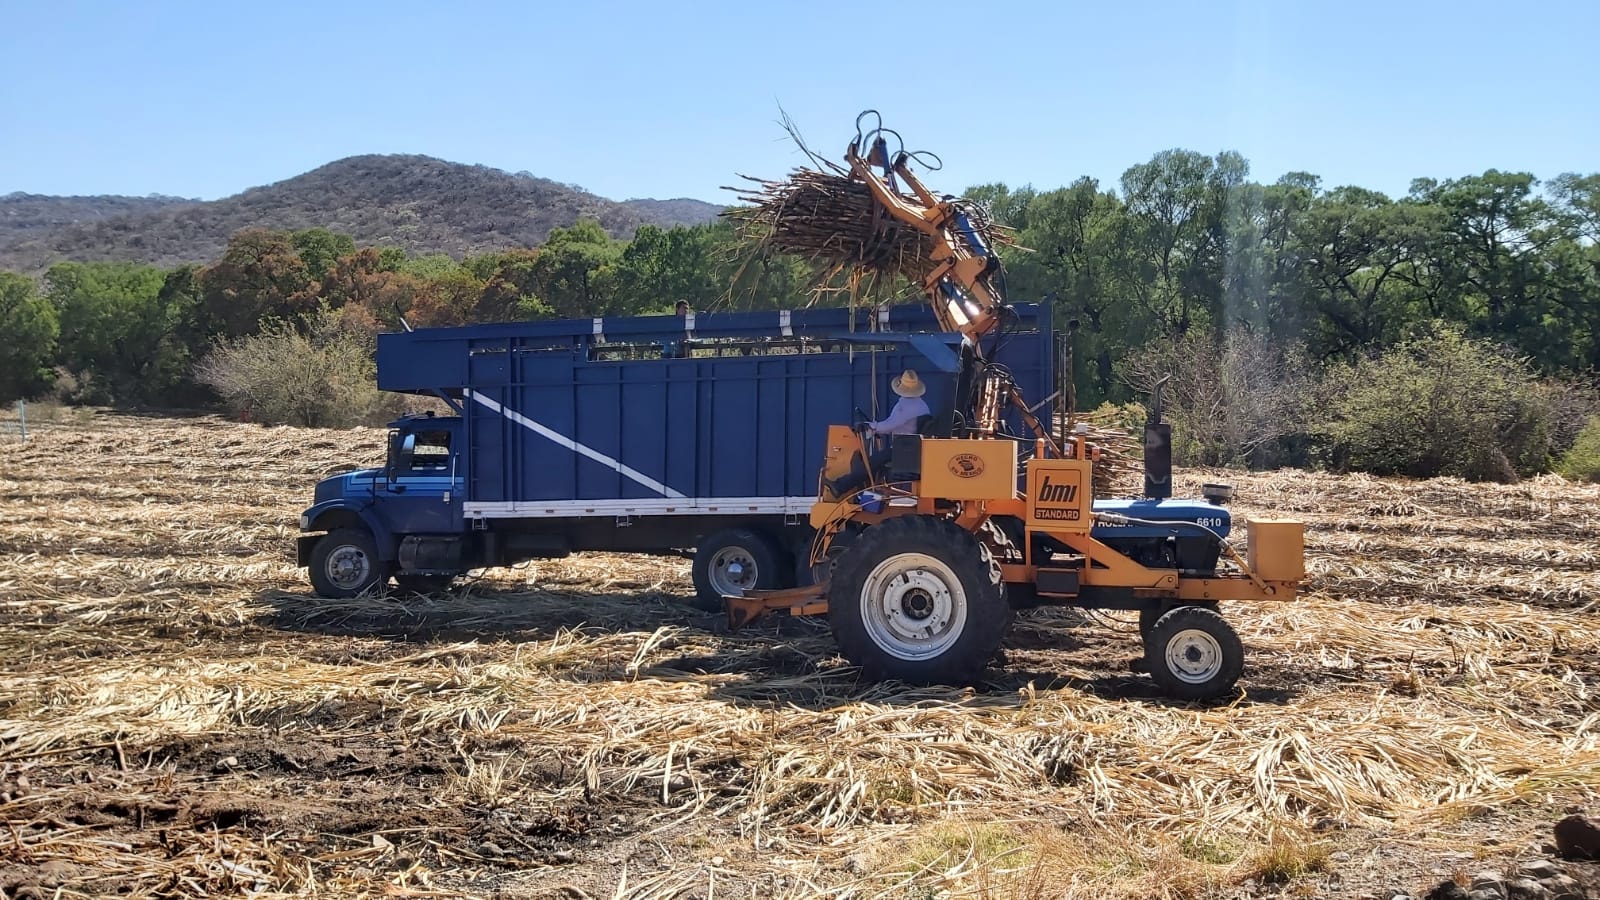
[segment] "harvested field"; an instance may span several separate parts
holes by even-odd
[[[860,685],[819,625],[778,619],[734,636],[688,606],[688,561],[592,555],[490,572],[441,598],[315,600],[292,559],[296,519],[321,475],[381,459],[382,433],[269,429],[220,421],[102,415],[88,422],[39,425],[26,446],[0,430],[0,891],[6,897],[268,895],[744,897],[852,896],[1121,897],[1275,896],[1383,897],[1533,855],[1569,807],[1595,808],[1600,781],[1600,488],[1544,478],[1512,487],[1289,473],[1184,472],[1180,492],[1225,476],[1240,488],[1236,512],[1294,513],[1309,522],[1310,591],[1295,604],[1234,604],[1229,611],[1251,655],[1238,698],[1213,708],[1163,702],[1131,666],[1139,647],[1127,618],[1050,609],[1025,615],[981,690]]]

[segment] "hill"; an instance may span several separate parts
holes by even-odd
[[[709,222],[716,218],[724,207],[689,198],[678,198],[667,200],[643,199],[625,200],[622,205],[634,211],[641,219],[643,224],[653,224],[664,228],[676,225],[689,225]]]
[[[92,196],[53,196],[17,192],[0,196],[0,247],[8,247],[41,237],[65,227],[91,224],[125,215],[146,213],[175,205],[196,202],[182,198],[161,196],[139,197],[110,195]]]
[[[176,198],[62,197],[16,194],[0,197],[0,268],[36,272],[59,260],[128,260],[167,266],[217,259],[233,232],[250,227],[293,229],[324,227],[350,235],[360,244],[395,246],[417,254],[443,253],[454,256],[541,243],[553,228],[568,226],[583,218],[596,220],[613,236],[628,236],[642,224],[694,224],[711,220],[721,207],[689,199],[612,201],[576,187],[522,173],[514,174],[481,165],[465,165],[417,155],[366,155],[342,159],[295,177],[215,201],[187,201]]]

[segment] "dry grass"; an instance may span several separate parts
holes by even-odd
[[[689,592],[686,561],[592,555],[487,573],[446,598],[315,600],[292,562],[295,519],[318,476],[381,456],[379,431],[325,432],[107,415],[42,425],[30,444],[0,443],[0,888],[11,895],[400,894],[537,896],[567,884],[597,896],[784,896],[1189,897],[1248,892],[1274,881],[1321,896],[1358,896],[1357,883],[1412,888],[1441,853],[1515,853],[1568,803],[1591,802],[1600,783],[1600,637],[1593,625],[1600,588],[1600,488],[1545,478],[1507,487],[1287,473],[1238,477],[1239,510],[1300,514],[1310,524],[1309,594],[1294,604],[1236,604],[1229,612],[1252,655],[1238,699],[1212,708],[1165,703],[1127,665],[1138,649],[1127,622],[1054,609],[1023,618],[990,682],[980,691],[858,684],[819,625],[781,620],[733,637],[674,599]],[[1345,866],[1329,855],[1341,848],[1378,848]],[[1226,473],[1186,472],[1182,492]]]

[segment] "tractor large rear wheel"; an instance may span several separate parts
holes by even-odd
[[[1010,622],[1011,611],[1003,593],[1000,570],[991,553],[969,533],[946,519],[907,514],[867,529],[838,560],[828,595],[830,625],[844,657],[874,678],[894,678],[917,683],[963,684],[977,679],[995,654]]]

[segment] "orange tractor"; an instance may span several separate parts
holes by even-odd
[[[1146,430],[1146,498],[1096,500],[1092,480],[1096,449],[1080,434],[1057,437],[1034,416],[1004,368],[985,359],[984,339],[1003,324],[1007,311],[999,257],[983,236],[980,212],[962,199],[936,197],[911,171],[908,153],[890,154],[881,132],[854,140],[846,152],[850,178],[867,185],[880,215],[926,234],[933,266],[923,285],[943,329],[962,335],[953,411],[919,435],[894,435],[886,453],[874,451],[864,423],[831,425],[817,501],[811,509],[813,585],[725,597],[735,628],[771,611],[827,616],[844,657],[874,676],[942,684],[978,678],[998,650],[1015,608],[1048,603],[1137,612],[1151,677],[1169,694],[1184,699],[1212,699],[1231,690],[1245,666],[1241,641],[1217,609],[1223,600],[1293,600],[1304,573],[1302,523],[1288,519],[1251,518],[1242,555],[1230,543],[1229,488],[1208,484],[1203,500],[1170,500],[1170,427],[1159,421],[1159,408]],[[1001,423],[1007,414],[1022,421],[1032,437],[1011,437]]]

